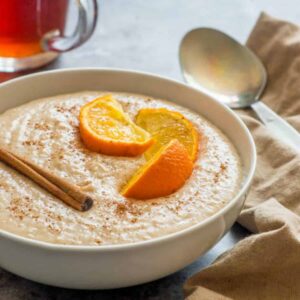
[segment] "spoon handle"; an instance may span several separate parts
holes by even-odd
[[[287,122],[273,111],[261,101],[258,101],[251,105],[251,107],[255,112],[260,119],[266,126],[269,129],[279,138],[298,152],[300,151],[300,133],[293,127]]]

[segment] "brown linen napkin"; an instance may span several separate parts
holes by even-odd
[[[283,299],[300,299],[300,154],[284,145],[255,118],[253,113],[247,110],[240,113],[253,135],[256,143],[258,156],[258,164],[252,188],[238,222],[255,234],[240,242],[229,251],[218,258],[212,265],[189,279],[185,285],[185,290],[188,300],[204,300],[233,299],[237,300],[258,299],[270,300]],[[287,22],[275,19],[263,13],[260,17],[246,44],[260,57],[267,69],[268,75],[268,85],[263,96],[263,101],[300,131],[300,29],[296,26]]]

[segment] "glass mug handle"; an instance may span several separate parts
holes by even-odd
[[[45,34],[42,39],[42,48],[46,51],[63,52],[71,50],[79,46],[85,42],[92,34],[96,26],[98,13],[97,8],[97,0],[75,0],[79,11],[78,16],[78,21],[75,30],[71,36],[63,36],[61,32],[58,30],[51,31]]]

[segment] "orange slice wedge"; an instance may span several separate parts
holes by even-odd
[[[132,122],[128,115],[123,110],[121,104],[116,101],[111,95],[106,95],[84,105],[80,110],[79,123],[80,134],[83,141],[87,148],[93,151],[109,155],[120,156],[136,156],[141,154],[151,146],[153,142],[150,134]]]
[[[188,120],[184,116],[178,112],[168,110],[164,108],[150,108],[148,109],[141,109],[136,117],[136,124],[144,129],[151,134],[155,142],[145,153],[146,159],[150,159],[161,147],[169,143],[172,139],[176,139],[185,146],[192,161],[195,161],[198,151],[199,135],[193,124]]]
[[[148,199],[170,195],[184,185],[185,181],[190,177],[193,169],[193,163],[189,156],[188,152],[185,146],[181,144],[178,140],[175,139],[170,141],[167,145],[161,147],[151,159],[135,173],[121,191],[122,196],[138,199]]]

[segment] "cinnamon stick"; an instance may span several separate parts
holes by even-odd
[[[42,168],[39,166],[20,157],[15,154],[0,147],[0,159],[8,165],[18,171],[22,174],[28,177],[37,184],[70,206],[80,211],[85,211],[89,210],[93,206],[93,202],[92,198],[80,190],[78,186],[74,185]]]

